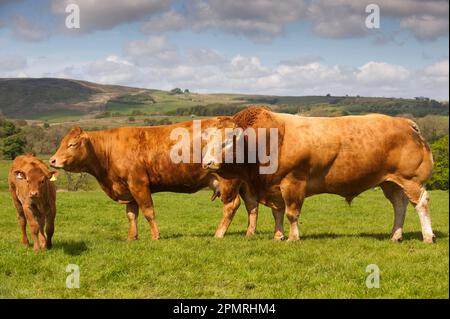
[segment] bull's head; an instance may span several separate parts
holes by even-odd
[[[14,172],[17,182],[22,183],[26,188],[26,192],[31,200],[38,198],[42,194],[45,189],[45,182],[52,179],[57,176],[58,172],[56,171],[52,171],[44,170],[38,167],[34,167],[26,172],[21,170],[15,170]]]
[[[57,168],[61,168],[68,171],[75,172],[81,172],[85,164],[88,157],[89,139],[88,135],[79,127],[73,127],[68,133],[62,140],[58,149],[54,155],[50,158],[49,162],[52,167]]]
[[[216,171],[220,169],[223,163],[244,163],[244,138],[243,130],[227,122],[226,125],[221,125],[218,127],[207,129],[204,133],[203,139],[207,142],[203,149],[202,166],[206,169],[213,171]]]

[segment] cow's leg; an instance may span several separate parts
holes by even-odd
[[[49,249],[53,248],[52,247],[52,239],[54,232],[54,224],[56,213],[56,208],[53,204],[52,206],[49,213],[46,217],[45,229],[46,237],[46,247]]]
[[[272,213],[274,217],[275,222],[274,239],[275,240],[284,240],[284,216],[285,210],[284,208],[282,209],[272,209]]]
[[[132,195],[149,224],[151,232],[152,237],[153,241],[159,239],[159,232],[155,218],[155,214],[153,201],[151,195],[150,189],[148,183],[136,183],[140,179],[136,179],[134,184],[130,185],[130,190]]]
[[[305,195],[305,187],[306,183],[303,181],[299,181],[293,178],[288,178],[283,180],[280,186],[281,191],[282,195],[285,205],[285,210],[286,216],[290,224],[289,241],[295,241],[300,239],[299,234],[298,224],[298,220],[300,215],[300,211],[302,206]]]
[[[216,231],[215,236],[217,238],[223,238],[229,226],[230,225],[235,214],[240,205],[240,199],[238,194],[233,194],[235,195],[233,199],[224,198],[224,194],[222,194],[223,202],[224,200],[223,212],[223,216],[221,221]]]
[[[432,230],[430,213],[429,210],[429,195],[425,188],[420,186],[415,183],[409,182],[410,183],[405,183],[403,187],[406,195],[415,208],[416,212],[418,213],[421,224],[423,239],[424,243],[433,243],[435,236]]]
[[[127,238],[129,241],[138,239],[137,218],[138,218],[139,208],[137,203],[135,202],[131,202],[126,205],[126,211],[127,217],[129,221],[129,227],[128,238]]]
[[[258,202],[256,197],[246,184],[241,185],[241,189],[240,193],[244,201],[248,215],[248,225],[247,229],[246,236],[251,236],[255,234],[257,225],[258,211]]]
[[[43,230],[43,222],[41,217],[39,216],[35,216],[32,209],[29,207],[25,207],[24,210],[26,216],[29,223],[30,227],[31,236],[33,241],[33,248],[36,252],[37,251],[41,249],[45,249],[46,245],[46,241],[45,236]]]
[[[403,231],[403,227],[407,206],[409,201],[408,198],[401,187],[391,182],[386,182],[380,185],[382,189],[386,198],[390,201],[393,206],[394,210],[394,223],[391,235],[391,240],[397,242],[402,240]]]

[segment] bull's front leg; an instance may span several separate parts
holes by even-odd
[[[138,204],[136,202],[126,203],[126,212],[129,223],[128,240],[130,241],[139,239],[138,238],[138,234],[137,221],[139,210]]]

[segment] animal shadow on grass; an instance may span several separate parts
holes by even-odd
[[[176,233],[165,236],[163,235],[160,237],[163,239],[175,239],[184,237],[189,238],[189,237],[194,238],[214,238],[214,231],[210,232],[207,232],[195,234],[181,233]],[[246,237],[246,231],[230,231],[226,233],[224,237]],[[266,235],[273,234],[273,232],[269,231],[257,231],[257,233],[255,234],[262,235]]]
[[[301,238],[306,239],[313,239],[311,240],[320,239],[346,238],[372,238],[378,240],[389,240],[391,234],[387,233],[369,233],[347,234],[325,233],[320,234],[313,234],[301,236]],[[412,232],[403,232],[403,240],[411,240],[413,239],[422,240],[422,233],[418,231]],[[436,239],[449,237],[447,234],[440,231],[434,231]]]
[[[88,250],[88,248],[85,242],[83,241],[64,241],[56,243],[53,245],[53,249],[62,249],[66,255],[74,256],[78,256],[82,254],[83,252]]]

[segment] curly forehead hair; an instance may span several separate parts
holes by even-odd
[[[270,113],[271,109],[265,106],[251,106],[234,115],[233,120],[239,127],[246,128],[253,125],[255,122],[263,116],[268,117],[270,117]]]

